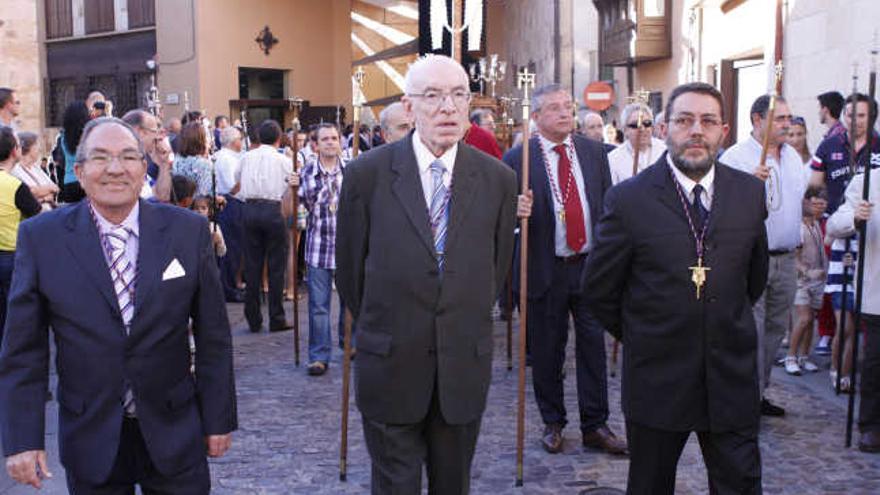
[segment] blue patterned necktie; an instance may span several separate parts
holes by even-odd
[[[434,245],[438,258],[438,266],[442,273],[445,257],[445,244],[446,240],[449,208],[449,197],[448,190],[443,181],[443,177],[446,171],[445,165],[439,160],[435,160],[430,166],[433,183],[430,211],[430,216],[431,226],[434,238]]]
[[[122,226],[114,226],[110,231],[103,233],[104,245],[109,261],[112,282],[119,306],[127,336],[129,334],[134,311],[134,296],[135,272],[133,265],[126,255],[126,250],[128,239],[132,233]],[[127,384],[123,401],[123,409],[127,417],[136,417],[136,408],[131,387]]]

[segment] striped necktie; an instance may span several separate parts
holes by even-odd
[[[126,247],[130,234],[128,230],[121,226],[114,226],[110,231],[103,234],[105,249],[109,259],[111,278],[127,334],[129,332],[134,310],[134,293],[135,271],[131,261],[126,255]]]
[[[431,226],[434,238],[434,245],[438,258],[438,265],[442,273],[445,256],[445,244],[446,240],[449,208],[449,191],[443,181],[443,177],[446,172],[446,168],[441,160],[435,160],[430,166],[430,170],[432,175],[433,185],[430,210],[430,216]]]

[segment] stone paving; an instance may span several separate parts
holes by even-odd
[[[307,331],[301,335],[303,363],[296,368],[293,358],[293,332],[250,334],[243,319],[241,304],[228,305],[234,334],[240,427],[229,455],[211,463],[213,494],[363,494],[369,492],[369,461],[362,436],[360,421],[352,396],[350,420],[348,482],[340,482],[338,460],[341,376],[341,352],[335,352],[329,372],[323,377],[308,377],[305,371]],[[832,395],[825,372],[793,378],[776,368],[770,398],[787,409],[787,417],[764,419],[761,437],[765,494],[880,495],[880,456],[843,448],[846,398]],[[576,421],[569,425],[564,454],[547,455],[538,444],[542,428],[528,382],[525,487],[514,488],[515,458],[516,369],[507,371],[505,323],[497,322],[492,387],[473,466],[472,494],[537,494],[583,495],[602,487],[625,489],[628,460],[582,449]],[[696,438],[692,436],[680,461],[677,482],[677,494],[700,494],[709,492]],[[47,445],[55,478],[45,483],[42,494],[65,494],[63,470],[57,461],[57,405],[53,402],[48,405]],[[609,378],[610,426],[617,434],[623,435],[618,376]],[[570,418],[577,419],[574,387],[574,363],[570,355],[567,363],[566,398]],[[35,493],[30,487],[16,486],[4,473],[0,474],[0,494],[13,495]],[[300,316],[305,330],[305,311]]]

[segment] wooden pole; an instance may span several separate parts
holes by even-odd
[[[512,300],[513,296],[512,289],[512,269],[508,274],[504,288],[505,294],[505,304],[504,313],[506,320],[507,365],[507,370],[511,371],[513,366],[512,361],[513,357],[512,348]]]
[[[462,0],[452,0],[452,29],[450,32],[450,47],[451,57],[458,62],[461,63],[463,50],[462,49],[463,43],[461,39],[462,32],[461,27],[463,25]]]
[[[295,366],[300,367],[300,348],[299,305],[297,285],[298,273],[298,244],[299,238],[297,225],[299,204],[298,199],[298,187],[292,187],[292,205],[293,221],[290,227],[290,253],[289,286],[293,299],[293,319],[294,341]],[[299,111],[303,100],[295,97],[290,102],[294,111],[294,117],[292,123],[294,138],[292,144],[294,173],[298,173],[297,164],[299,150],[296,137],[300,129]]]
[[[339,479],[344,482],[347,480],[348,421],[350,385],[352,350],[352,334],[353,316],[350,311],[346,308],[344,318],[343,355],[343,374],[341,416],[340,466]],[[359,153],[359,134],[360,116],[362,105],[359,95],[355,94],[353,109],[353,134],[351,155],[353,160]],[[363,68],[359,67],[354,76],[358,90],[362,89],[365,75]]]
[[[529,236],[529,218],[521,218],[520,227],[520,281],[519,294],[520,298],[519,317],[519,343],[517,423],[516,466],[517,464],[516,481],[517,488],[523,486],[523,462],[525,427],[525,400],[527,321],[528,248]],[[518,86],[523,92],[522,107],[523,111],[522,128],[523,133],[521,179],[521,194],[527,194],[530,189],[529,172],[530,124],[530,99],[529,91],[534,86],[535,74],[529,73],[527,68],[523,68],[522,72],[518,76]]]

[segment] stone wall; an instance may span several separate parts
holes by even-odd
[[[40,48],[38,22],[38,11],[37,0],[2,0],[2,9],[0,9],[0,87],[9,87],[15,89],[18,97],[21,101],[21,110],[17,124],[20,130],[41,131],[44,121]]]

